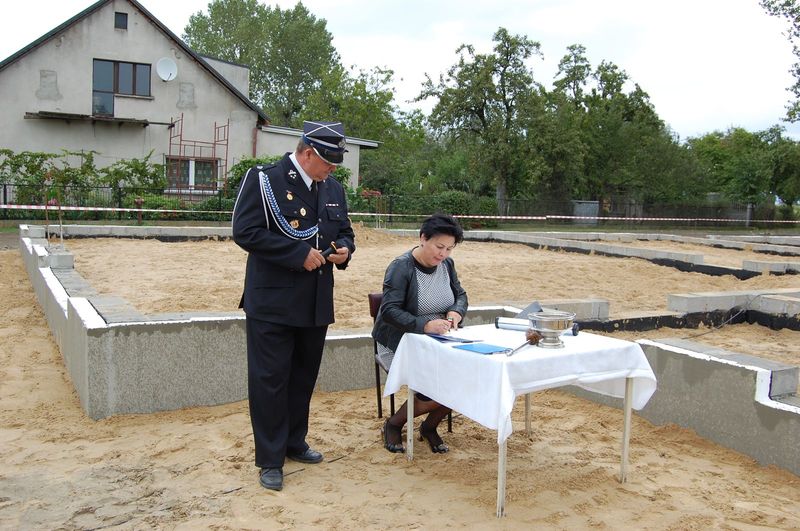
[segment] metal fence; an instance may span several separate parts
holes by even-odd
[[[736,228],[756,226],[797,228],[798,221],[776,219],[776,209],[770,206],[754,207],[744,204],[650,204],[622,198],[606,202],[584,201],[549,202],[533,200],[508,199],[503,213],[498,212],[495,206],[487,210],[486,202],[470,204],[455,212],[469,228],[522,224],[533,226],[565,226],[609,228],[667,228],[732,227]],[[0,219],[44,219],[56,212],[66,220],[229,220],[234,199],[226,199],[217,192],[183,189],[171,190],[124,187],[59,187],[28,186],[0,182]],[[415,224],[434,207],[424,201],[427,196],[381,196],[359,201],[351,206],[351,214],[355,220],[370,221],[380,225]]]
[[[146,219],[200,219],[203,212],[209,212],[208,220],[216,218],[215,212],[230,210],[233,201],[224,199],[221,194],[204,190],[176,189],[171,190],[108,186],[92,187],[75,186],[57,187],[32,186],[2,183],[0,187],[0,216],[5,219],[43,219],[51,212],[59,212],[67,219],[135,219],[147,211]]]

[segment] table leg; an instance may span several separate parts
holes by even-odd
[[[633,378],[626,378],[624,403],[623,407],[624,417],[622,443],[622,455],[620,477],[620,482],[624,484],[627,480],[629,449],[630,430],[631,418],[631,403],[633,391]]]
[[[505,515],[505,501],[506,479],[506,463],[507,445],[505,440],[502,443],[498,445],[498,461],[497,484],[497,512],[496,516],[499,518]]]
[[[407,413],[407,419],[406,428],[407,432],[406,451],[407,458],[409,461],[413,459],[414,429],[414,391],[408,386]]]
[[[525,394],[525,421],[526,435],[530,438],[532,434],[531,425],[531,402],[530,393]]]

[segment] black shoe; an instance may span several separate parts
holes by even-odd
[[[293,453],[287,452],[287,457],[292,460],[304,463],[311,464],[315,464],[319,463],[323,461],[323,454],[308,447],[305,451],[297,453]]]
[[[396,434],[397,438],[402,441],[402,428],[392,425],[387,418],[382,430],[385,449],[393,453],[404,453],[405,449],[401,443],[389,443],[389,432]]]
[[[428,443],[433,453],[446,453],[450,450],[438,434],[435,427],[431,428],[425,427],[424,421],[420,426],[420,435],[419,439],[421,442],[424,438]]]
[[[283,489],[283,473],[282,468],[262,468],[260,474],[260,482],[261,486],[267,489],[279,491]]]

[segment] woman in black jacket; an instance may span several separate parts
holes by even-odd
[[[437,214],[425,219],[420,230],[420,244],[392,261],[386,270],[383,286],[383,300],[371,334],[378,344],[378,356],[387,371],[400,340],[405,333],[422,333],[443,334],[458,327],[467,310],[468,302],[466,293],[459,283],[453,261],[450,255],[455,246],[463,240],[463,230],[452,216]],[[434,453],[443,453],[449,450],[437,432],[438,425],[449,413],[450,409],[417,392],[414,401],[414,416],[429,414],[420,426],[421,437],[426,439]],[[402,430],[407,418],[407,402],[385,422],[383,429],[384,447],[391,452],[404,452],[402,441]]]

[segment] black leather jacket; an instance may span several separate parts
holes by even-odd
[[[395,351],[404,333],[424,333],[423,329],[428,319],[417,316],[418,310],[418,296],[414,260],[410,250],[391,262],[386,271],[383,286],[383,300],[372,331],[372,337],[381,344]],[[452,258],[448,258],[443,262],[448,268],[451,286],[455,300],[454,305],[447,310],[459,312],[463,319],[468,307],[468,298],[458,279]]]

